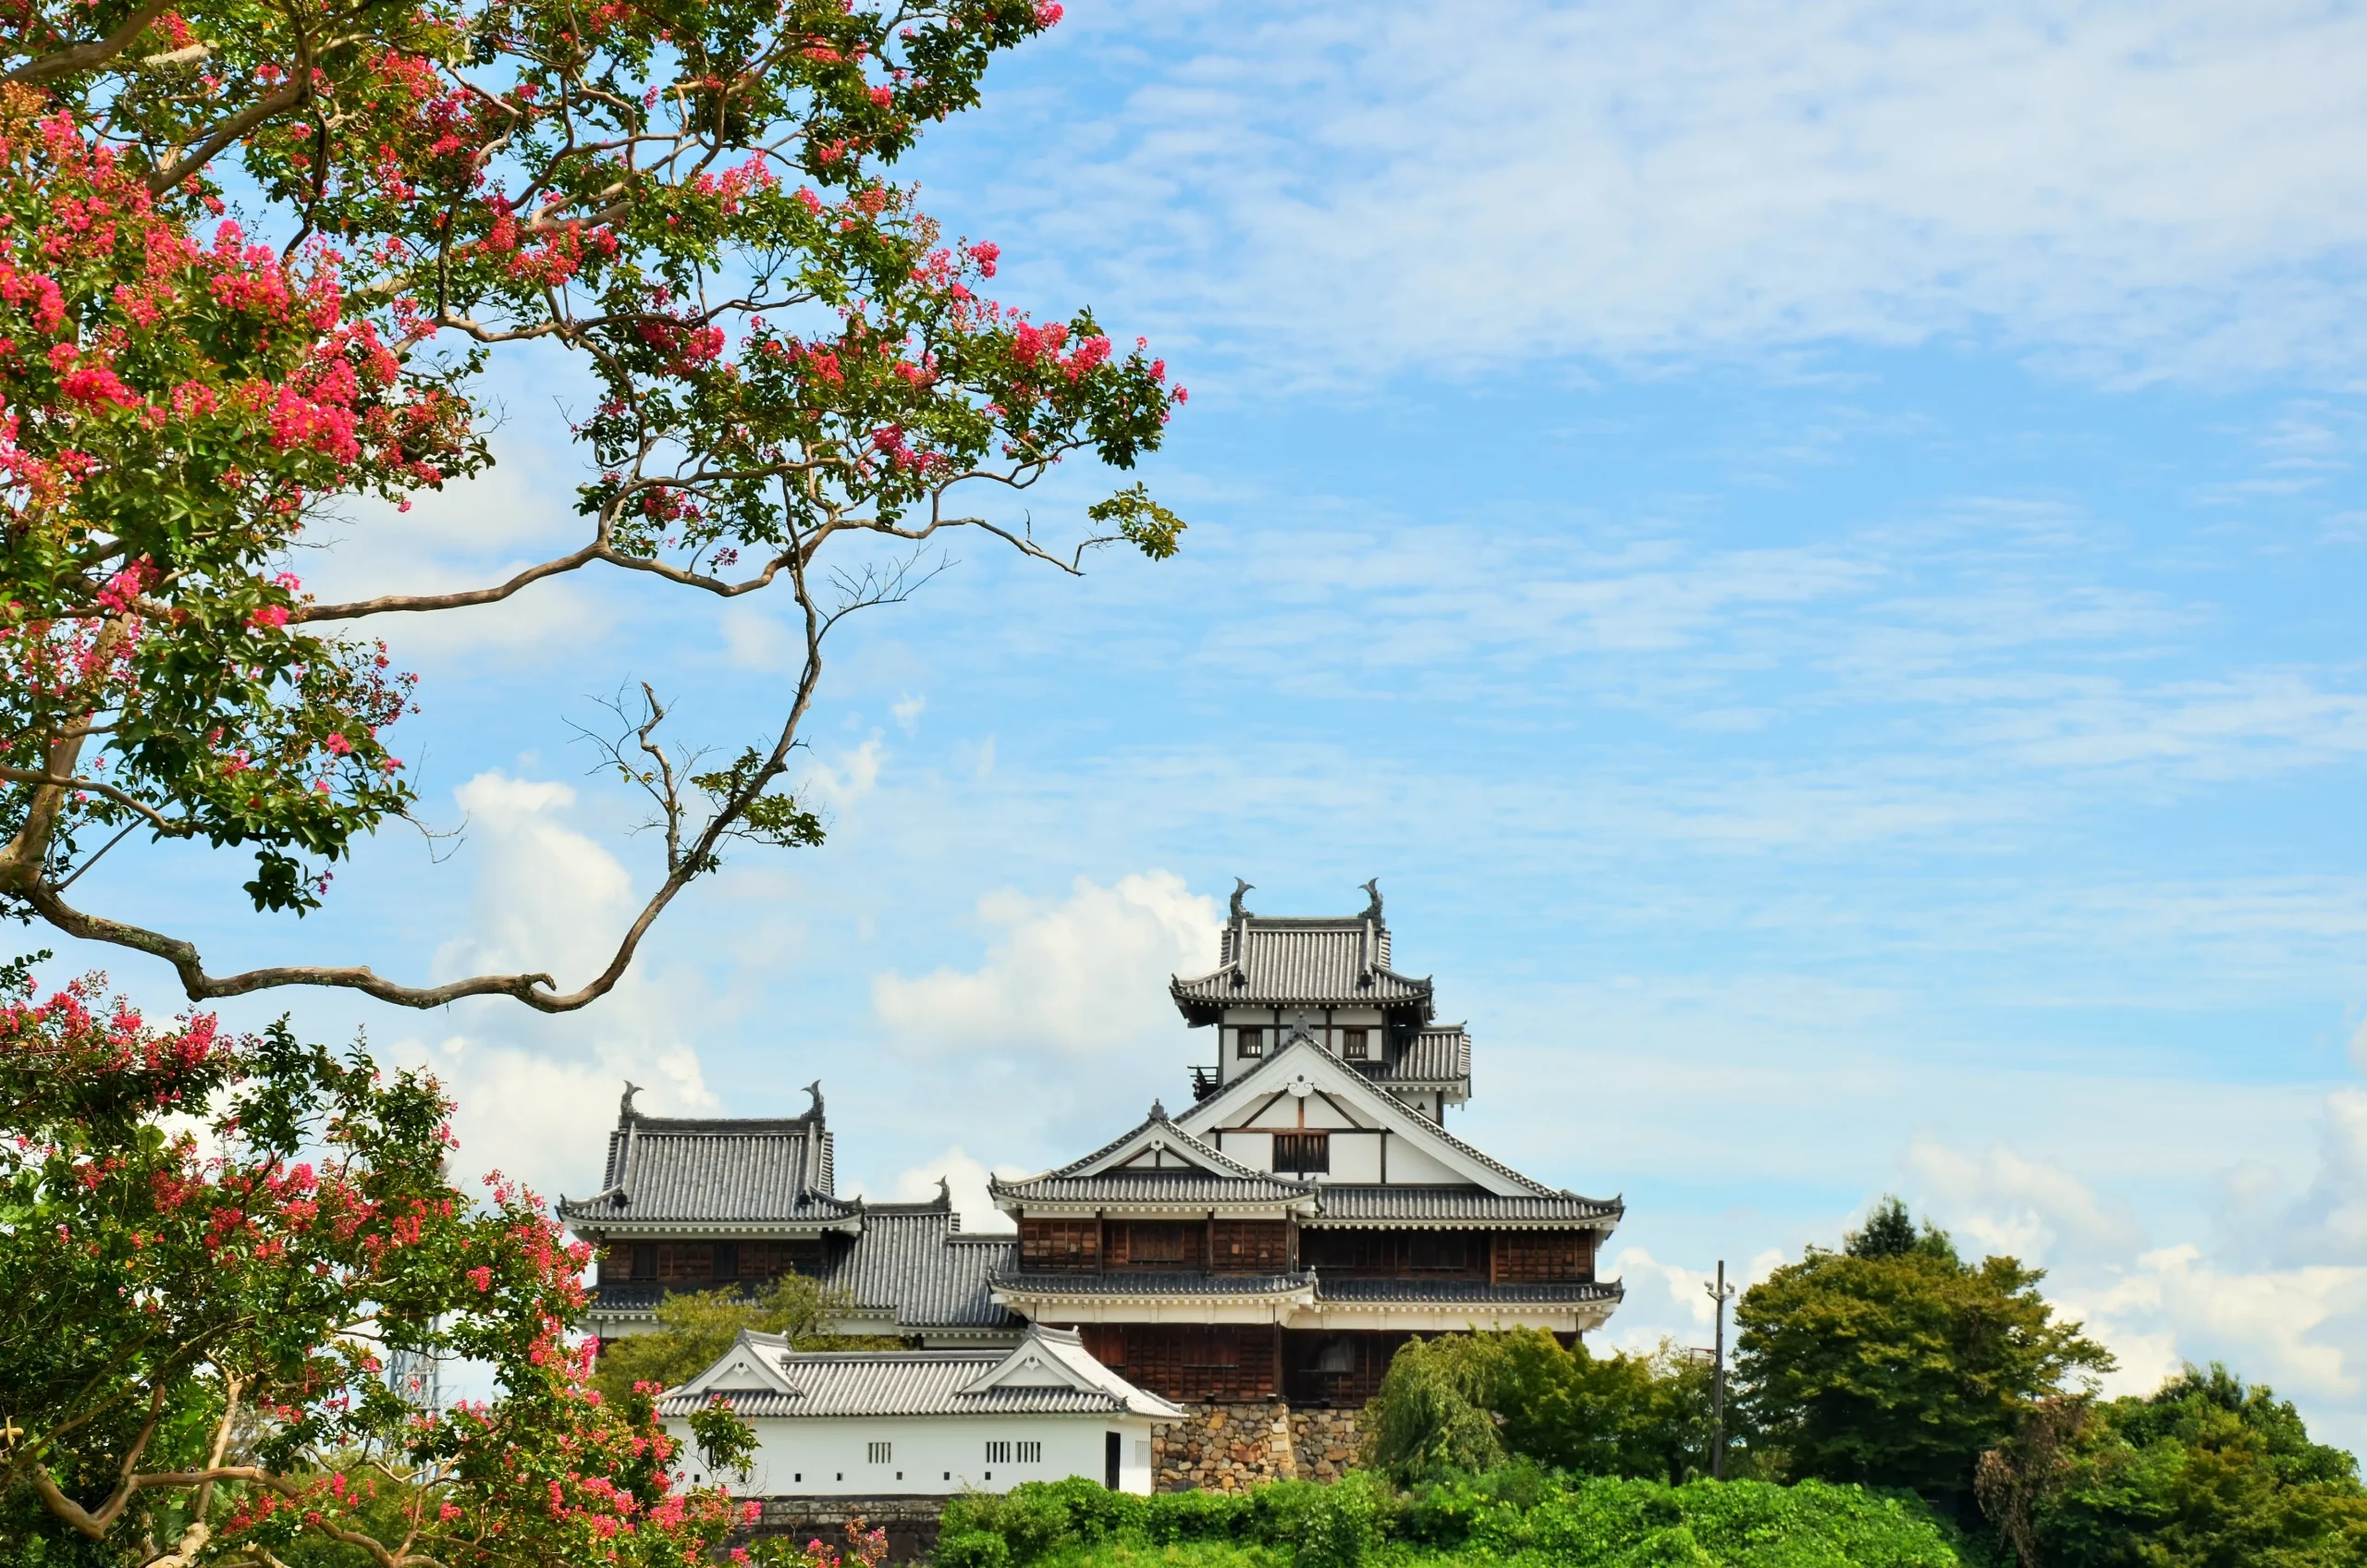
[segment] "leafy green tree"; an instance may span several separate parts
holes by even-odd
[[[2080,1324],[2058,1321],[2037,1288],[2044,1274],[2006,1256],[1965,1262],[1944,1231],[1913,1226],[1903,1207],[1892,1199],[1835,1253],[1817,1248],[1744,1293],[1735,1309],[1737,1404],[1764,1444],[1781,1452],[1792,1476],[1917,1489],[1956,1508],[1969,1496],[1980,1454],[2012,1435],[2025,1415],[2073,1379],[2111,1368],[2111,1353],[2080,1333]]]
[[[1398,1354],[1371,1408],[1370,1463],[1409,1486],[1448,1473],[1477,1474],[1510,1454],[1571,1473],[1683,1480],[1705,1470],[1710,1435],[1709,1370],[1666,1344],[1653,1356],[1593,1356],[1583,1345],[1569,1349],[1543,1330],[1516,1329],[1409,1341]]]
[[[1411,1339],[1398,1350],[1366,1415],[1365,1461],[1404,1486],[1448,1474],[1481,1472],[1501,1464],[1506,1454],[1492,1409],[1496,1358],[1490,1346],[1478,1335],[1447,1335],[1429,1340]]]
[[[828,1325],[845,1305],[844,1297],[804,1276],[790,1273],[779,1276],[754,1299],[730,1289],[669,1294],[656,1306],[657,1330],[610,1340],[601,1347],[592,1384],[610,1399],[625,1400],[638,1383],[665,1388],[679,1385],[714,1364],[743,1330],[785,1334],[806,1348],[856,1348],[901,1342],[872,1337],[829,1335]]]
[[[2189,1369],[2148,1398],[2058,1402],[2031,1412],[2014,1439],[1982,1456],[1979,1490],[1983,1509],[2025,1568],[2352,1568],[2367,1562],[2367,1497],[2350,1453],[2312,1440],[2298,1412],[2265,1386],[2246,1384],[2222,1366]]]

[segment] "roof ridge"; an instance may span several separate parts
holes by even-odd
[[[1147,1132],[1159,1127],[1220,1168],[1214,1172],[1200,1170],[1196,1175],[1227,1174],[1243,1179],[1282,1180],[1273,1173],[1254,1170],[1194,1135],[1163,1114],[1149,1116],[1101,1147],[1061,1167],[1049,1169],[1027,1177],[1008,1180],[990,1178],[990,1189],[1002,1189],[1045,1180],[1075,1179],[1087,1167],[1113,1154]],[[1165,1175],[1164,1171],[1126,1169],[1125,1174],[1138,1176]],[[1293,1183],[1285,1181],[1283,1184],[1307,1186],[1311,1183]],[[1196,1172],[1177,1171],[1178,1178]],[[1118,1174],[1114,1170],[1088,1174]]]
[[[645,1116],[636,1113],[632,1122],[640,1132],[737,1133],[793,1128],[808,1132],[816,1126],[816,1120],[810,1115],[782,1118],[664,1118]]]

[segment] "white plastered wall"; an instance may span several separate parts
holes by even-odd
[[[1151,1439],[1155,1424],[1144,1417],[1123,1415],[1088,1416],[941,1416],[753,1418],[759,1450],[749,1476],[707,1476],[685,1422],[667,1421],[668,1432],[683,1444],[683,1466],[696,1484],[717,1479],[740,1497],[875,1497],[950,1494],[966,1489],[1001,1491],[1024,1481],[1051,1481],[1076,1476],[1104,1481],[1107,1433],[1121,1434],[1120,1490],[1148,1496],[1152,1484]],[[1017,1457],[1023,1442],[1041,1443],[1041,1460],[1023,1464]],[[1012,1460],[988,1462],[987,1443],[1009,1443]],[[874,1462],[870,1445],[888,1444],[889,1459]]]

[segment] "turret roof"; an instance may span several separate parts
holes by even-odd
[[[580,1229],[595,1233],[604,1226],[668,1224],[704,1225],[749,1221],[773,1225],[825,1224],[854,1215],[857,1205],[835,1197],[831,1137],[819,1115],[781,1119],[677,1119],[643,1116],[627,1109],[610,1133],[602,1190],[586,1199],[559,1198],[558,1215]]]
[[[1428,1021],[1432,1011],[1431,980],[1400,975],[1391,969],[1388,927],[1372,915],[1334,918],[1273,918],[1243,913],[1224,927],[1218,969],[1202,977],[1171,979],[1171,993],[1186,1020],[1196,1025],[1215,1023],[1229,1007],[1333,1007],[1375,1008]]]

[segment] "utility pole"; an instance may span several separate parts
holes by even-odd
[[[1722,1480],[1726,1444],[1724,1407],[1725,1402],[1724,1319],[1727,1304],[1735,1293],[1735,1288],[1726,1283],[1724,1263],[1723,1259],[1717,1262],[1716,1282],[1704,1288],[1713,1300],[1714,1337],[1712,1397],[1712,1439],[1711,1454],[1711,1474],[1712,1479]]]

